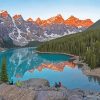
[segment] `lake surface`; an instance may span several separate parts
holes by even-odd
[[[35,48],[23,48],[19,49],[11,49],[4,52],[0,52],[0,67],[2,63],[2,58],[5,56],[7,60],[7,67],[9,78],[9,80],[13,80],[15,82],[19,80],[27,80],[31,78],[42,78],[46,79],[50,82],[51,86],[54,85],[55,82],[59,82],[59,81],[65,86],[71,89],[78,88],[92,90],[100,91],[100,79],[97,77],[93,77],[84,75],[81,70],[81,67],[80,67],[76,65],[72,66],[73,65],[69,64],[63,67],[59,66],[54,66],[49,64],[56,64],[70,60],[71,57],[63,54],[43,54],[37,53]],[[45,68],[43,64],[48,64],[50,65],[45,65]]]

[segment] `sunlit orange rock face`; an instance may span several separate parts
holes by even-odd
[[[5,18],[8,17],[8,12],[6,11],[1,11],[0,13],[0,17],[1,16]]]
[[[90,19],[82,20],[80,20],[80,19],[73,16],[70,17],[66,20],[64,20],[62,16],[59,14],[59,15],[52,17],[46,20],[43,20],[39,18],[38,17],[36,21],[35,21],[38,25],[45,26],[55,23],[58,24],[64,23],[63,24],[79,27],[80,26],[84,27],[88,27],[92,25],[93,23]]]
[[[75,68],[76,64],[72,62],[61,62],[63,63],[51,64],[53,63],[45,64],[41,64],[37,69],[40,71],[42,71],[42,69],[47,68],[47,69],[51,69],[55,71],[63,71],[66,66],[68,67],[68,66],[72,68]]]
[[[64,19],[63,18],[60,14],[54,17],[52,17],[46,20],[42,20],[39,18],[37,18],[37,20],[35,22],[40,25],[43,26],[45,26],[55,23],[57,24],[64,23]]]
[[[12,17],[15,19],[15,20],[21,18],[23,16],[19,15],[16,15]]]
[[[82,20],[79,19],[73,16],[69,17],[66,21],[65,19],[65,24],[73,26],[77,26],[78,28],[78,26],[87,27],[91,26],[93,23],[90,19]]]
[[[35,22],[40,25],[43,23],[41,19],[39,18],[37,18]]]
[[[50,23],[64,23],[64,19],[63,18],[60,14],[54,17],[51,17],[51,18],[47,20],[49,24]]]
[[[27,21],[30,22],[34,23],[33,19],[32,18],[28,18]]]
[[[34,20],[32,18],[28,18],[30,19],[27,19],[27,21],[31,21],[30,22]]]
[[[81,23],[81,26],[85,26],[88,27],[92,25],[94,23],[89,19],[85,19],[87,20],[83,20]]]
[[[42,69],[47,68],[47,69],[51,69],[57,71],[63,71],[63,68],[65,67],[61,66],[59,67],[58,65],[58,68],[56,64],[43,64],[39,66],[38,69],[40,71],[42,71]]]

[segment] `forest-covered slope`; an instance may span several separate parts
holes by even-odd
[[[67,36],[65,36],[61,38],[55,39],[44,43],[37,48],[37,50],[45,52],[61,52],[68,53],[72,54],[79,55],[81,59],[82,59],[92,68],[100,67],[100,20],[97,22],[88,29],[86,31],[79,33]]]

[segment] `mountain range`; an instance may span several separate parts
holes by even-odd
[[[79,56],[79,59],[86,63],[87,63],[88,66],[92,69],[100,67],[100,20],[99,20],[91,26],[86,30],[83,32],[81,32],[67,36],[66,36],[52,40],[48,41],[49,42],[44,42],[42,45],[38,46],[37,50],[43,52],[59,52],[64,53],[71,54]]]
[[[22,16],[20,15],[14,15],[13,17],[6,11],[0,11],[0,45],[3,47],[8,46],[9,44],[9,46],[13,45],[18,46],[23,46],[27,45],[31,42],[35,41],[42,42],[47,41],[60,37],[67,35],[72,34],[79,32],[81,32],[85,30],[93,24],[93,23],[90,19],[82,20],[79,19],[73,16],[72,16],[65,20],[60,14],[58,15],[45,20],[38,18],[35,20],[34,20],[31,18],[24,20]]]

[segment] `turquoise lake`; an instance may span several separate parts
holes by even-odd
[[[42,64],[49,63],[53,63],[55,64],[63,62],[70,60],[71,57],[63,54],[43,54],[37,53],[35,48],[22,48],[18,49],[11,49],[4,52],[0,52],[0,68],[2,63],[2,58],[5,56],[7,60],[7,68],[8,72],[9,80],[13,80],[15,82],[19,80],[27,80],[33,78],[40,78],[47,79],[50,83],[51,86],[53,86],[55,82],[59,82],[59,81],[66,87],[70,89],[80,88],[82,89],[93,90],[100,91],[100,79],[97,77],[87,76],[82,73],[81,68],[80,66],[75,65],[75,67],[73,67],[69,65],[64,67],[64,69],[59,71],[60,70],[53,70],[53,68],[49,69],[51,68],[46,67],[41,70],[40,71],[38,67]]]

